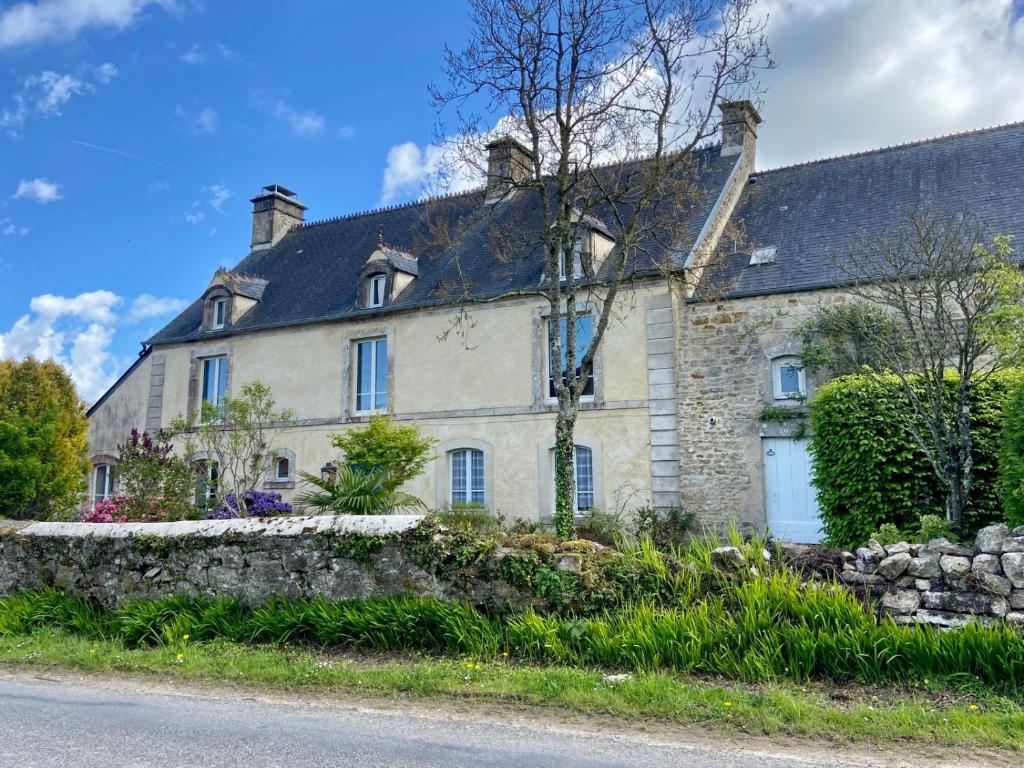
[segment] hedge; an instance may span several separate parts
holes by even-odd
[[[1012,526],[1024,525],[1024,386],[1019,386],[1014,391],[1007,404],[1004,415],[1004,427],[1002,448],[1000,456],[1000,492],[1004,510],[1008,523]]]
[[[921,514],[945,515],[945,489],[910,431],[916,416],[897,377],[853,375],[838,378],[821,387],[810,404],[812,438],[810,447],[820,513],[830,542],[841,547],[859,546],[883,523],[891,523],[902,529],[915,528]],[[1004,404],[1023,379],[1020,371],[1004,371],[987,378],[973,387],[972,408],[972,429],[974,444],[974,487],[961,529],[962,536],[971,537],[978,528],[1003,517],[998,472]],[[947,382],[951,397],[958,380],[949,376]]]

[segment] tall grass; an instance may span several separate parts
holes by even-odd
[[[912,683],[956,677],[1017,694],[1024,689],[1024,635],[1008,626],[984,627],[977,623],[949,633],[877,619],[839,585],[803,585],[798,576],[779,570],[766,576],[731,581],[723,578],[714,590],[671,609],[641,602],[595,618],[577,619],[541,615],[530,610],[499,621],[468,606],[425,598],[397,597],[363,601],[277,600],[255,609],[231,600],[212,601],[179,597],[147,602],[133,602],[105,613],[84,601],[50,591],[0,598],[0,635],[23,635],[49,627],[92,638],[118,640],[132,646],[169,645],[220,638],[243,643],[297,644],[385,651],[416,651],[487,659],[505,653],[525,661],[637,671],[667,670],[748,681],[809,680],[868,683]],[[664,579],[699,580],[706,576],[688,569],[684,575],[665,572]],[[636,557],[654,557],[638,548]]]

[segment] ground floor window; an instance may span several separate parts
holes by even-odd
[[[450,500],[452,504],[485,504],[485,489],[484,456],[483,451],[474,449],[461,449],[450,452]]]
[[[592,449],[578,444],[574,449],[573,458],[576,491],[575,496],[575,510],[577,514],[583,514],[594,508],[595,500],[594,466]],[[551,455],[552,475],[552,499],[555,499],[554,488],[554,474],[555,468],[554,451]]]
[[[113,495],[114,485],[114,469],[112,465],[103,463],[95,465],[93,473],[93,491],[92,498],[94,504],[104,500]]]

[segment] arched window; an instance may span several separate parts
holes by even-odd
[[[799,358],[793,355],[775,357],[772,361],[772,387],[774,400],[778,401],[801,400],[806,397],[806,380],[804,368]]]
[[[449,452],[449,500],[452,505],[461,504],[472,504],[485,505],[486,501],[484,454],[482,450],[465,448]]]
[[[93,472],[93,488],[92,499],[94,504],[111,497],[114,493],[114,465],[107,463],[100,463],[95,465]]]
[[[382,273],[371,274],[367,279],[366,306],[370,308],[380,307],[384,305],[386,295],[387,275]]]
[[[279,457],[275,463],[275,472],[274,476],[277,481],[287,481],[291,479],[291,463],[288,457]]]

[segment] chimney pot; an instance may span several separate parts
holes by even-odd
[[[753,104],[748,100],[721,102],[720,107],[722,114],[721,128],[722,136],[721,156],[726,156],[744,153],[748,154],[751,165],[753,164],[757,133],[757,126],[762,123],[762,119]]]
[[[296,197],[295,192],[277,184],[263,186],[263,192],[250,200],[253,204],[253,213],[251,251],[269,248],[275,245],[293,228],[303,223],[306,207]]]
[[[506,198],[517,187],[527,183],[533,176],[534,155],[529,148],[511,136],[504,136],[487,144],[488,162],[486,192],[486,201],[490,203]]]

